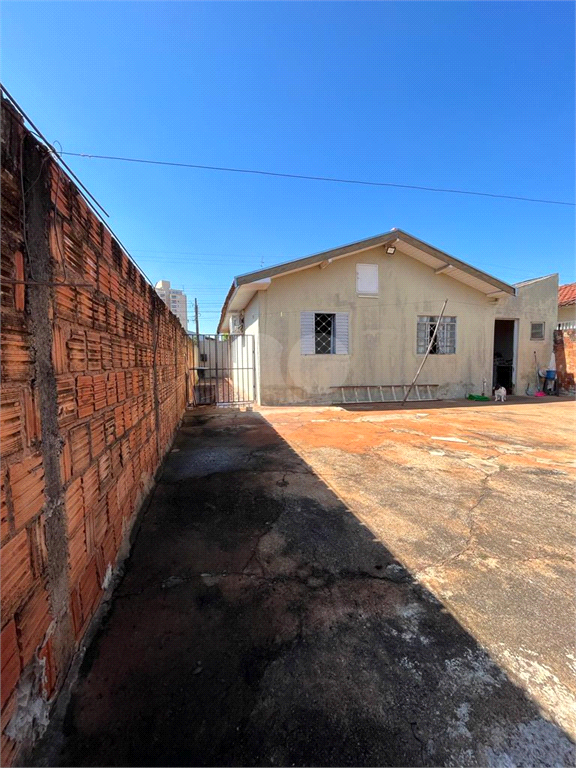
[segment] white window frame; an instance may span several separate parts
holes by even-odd
[[[349,317],[348,313],[341,313],[330,310],[313,310],[301,312],[301,330],[300,332],[301,354],[305,356],[316,356],[329,357],[333,355],[341,356],[349,354]],[[315,328],[317,315],[331,315],[333,318],[332,324],[331,347],[330,352],[316,352],[316,335]]]
[[[531,341],[545,341],[546,337],[545,330],[545,322],[541,321],[535,321],[530,323],[530,337]],[[534,336],[534,326],[542,326],[542,336]]]
[[[439,355],[451,355],[457,353],[457,316],[446,316],[441,319],[436,339],[438,347],[436,351],[431,350],[430,354]],[[416,349],[416,355],[425,355],[429,345],[430,337],[430,326],[438,322],[439,316],[422,315],[418,315],[417,320]]]
[[[363,297],[377,298],[379,295],[379,265],[372,263],[373,264],[357,263],[356,266],[356,292],[358,296]],[[375,290],[370,291],[360,290],[360,268],[369,268],[373,272],[371,280],[373,282],[375,277]]]

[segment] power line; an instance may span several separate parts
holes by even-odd
[[[238,173],[307,180],[380,187],[389,187],[433,192],[437,192],[505,199],[538,203],[576,206],[576,203],[570,202],[482,192],[447,188],[441,188],[385,182],[378,182],[359,180],[285,173],[257,170],[174,162],[112,156],[106,156],[83,153],[63,152],[61,154],[92,159],[101,159],[155,165],[217,171],[233,173]]]

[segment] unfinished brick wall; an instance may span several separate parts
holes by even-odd
[[[576,329],[566,329],[554,331],[554,349],[558,380],[562,389],[573,394],[576,390],[575,380],[576,370]]]
[[[27,749],[46,723],[51,702],[62,683],[78,644],[97,608],[137,512],[153,482],[154,474],[169,447],[186,405],[186,372],[191,365],[192,345],[183,328],[159,298],[51,155],[28,131],[16,111],[2,101],[2,154],[1,367],[3,391],[1,412],[2,678],[2,763],[8,766],[19,752]]]

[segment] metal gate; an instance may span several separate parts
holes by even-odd
[[[255,341],[254,336],[242,334],[191,334],[194,346],[194,366],[190,371],[190,390],[189,401],[192,406],[213,404],[218,405],[247,404],[254,402],[256,396]]]

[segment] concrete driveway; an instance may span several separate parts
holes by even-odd
[[[257,413],[210,411],[188,413],[143,522],[125,576],[102,629],[86,656],[61,734],[50,733],[34,764],[75,765],[189,765],[566,766],[574,764],[572,701],[574,648],[573,402],[533,401],[493,406],[444,403],[442,408],[318,409],[265,409]]]

